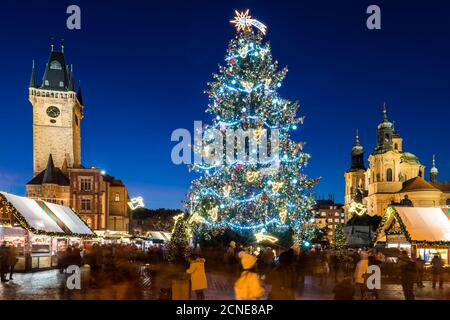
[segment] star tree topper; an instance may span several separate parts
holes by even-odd
[[[267,27],[256,19],[252,19],[250,15],[249,14],[249,9],[246,10],[248,11],[243,12],[235,11],[236,16],[235,16],[233,20],[229,21],[233,24],[234,24],[237,29],[237,31],[244,30],[250,30],[251,26],[253,26],[260,30],[265,36],[267,28]]]

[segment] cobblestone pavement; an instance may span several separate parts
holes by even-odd
[[[0,300],[38,300],[97,299],[101,300],[144,299],[149,300],[158,299],[160,288],[170,288],[172,279],[180,276],[180,272],[166,267],[159,270],[141,272],[139,283],[124,282],[120,283],[111,283],[100,289],[89,288],[89,269],[82,267],[81,290],[67,290],[66,285],[66,276],[57,270],[50,270],[33,273],[19,274],[14,275],[14,280],[9,282],[0,284]],[[208,283],[208,290],[206,290],[206,298],[210,300],[224,300],[233,299],[234,295],[233,288],[234,278],[225,274],[211,271],[207,273]],[[318,279],[306,277],[303,291],[298,289],[296,293],[296,300],[333,300],[332,290],[335,282],[328,278],[326,285],[320,285]],[[432,289],[431,283],[426,281],[424,289],[415,287],[416,300],[450,300],[450,283],[445,283],[443,289]],[[403,295],[401,284],[389,283],[384,279],[379,295],[381,300],[403,300]],[[359,291],[354,298],[359,299]],[[267,287],[267,293],[271,287]]]

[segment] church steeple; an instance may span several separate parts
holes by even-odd
[[[362,145],[360,144],[359,137],[358,129],[356,129],[355,144],[352,149],[351,154],[351,166],[349,171],[353,171],[360,170],[360,169],[365,170],[364,159],[364,154]]]
[[[438,174],[438,170],[435,165],[435,155],[433,155],[432,162],[432,166],[430,170],[430,181],[436,183],[437,181]]]
[[[387,107],[385,102],[383,108],[383,115],[382,122],[378,125],[377,130],[377,145],[375,149],[374,154],[380,154],[394,149],[393,143],[392,139],[394,134],[394,128],[393,124],[389,121],[387,113]]]

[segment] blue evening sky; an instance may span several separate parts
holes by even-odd
[[[271,42],[273,55],[289,72],[281,88],[282,96],[301,102],[300,114],[306,115],[306,122],[295,135],[295,139],[308,142],[305,149],[312,157],[306,172],[311,177],[323,177],[316,189],[318,194],[335,194],[336,200],[343,201],[344,172],[350,165],[349,153],[354,142],[355,129],[359,128],[367,159],[375,144],[376,125],[381,121],[383,101],[387,102],[390,119],[395,120],[397,131],[404,137],[404,148],[418,156],[429,171],[433,152],[436,156],[441,179],[450,180],[449,122],[450,118],[450,25],[448,21],[449,1],[285,1],[172,1],[33,1],[5,0],[0,11],[0,91],[1,95],[0,156],[0,189],[18,194],[25,194],[25,183],[32,177],[32,109],[27,99],[31,62],[35,58],[39,82],[50,52],[50,38],[54,37],[58,48],[60,38],[64,38],[66,59],[73,64],[76,78],[81,80],[85,105],[85,117],[82,123],[82,161],[85,166],[98,166],[127,183],[131,196],[142,195],[148,207],[180,207],[194,176],[184,165],[177,166],[171,163],[170,152],[175,143],[170,141],[171,132],[178,127],[193,130],[193,120],[209,121],[210,117],[204,113],[208,100],[204,91],[212,73],[218,71],[218,63],[223,64],[228,41],[234,36],[235,29],[229,22],[236,9],[250,8],[252,16],[268,25],[267,39]],[[77,3],[82,9],[82,30],[71,31],[66,28],[66,6]],[[366,27],[366,7],[378,3],[382,12],[382,30],[369,31]]]

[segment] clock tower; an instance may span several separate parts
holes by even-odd
[[[53,158],[54,166],[63,170],[67,168],[79,168],[81,163],[81,148],[80,125],[83,118],[83,105],[80,88],[77,95],[74,88],[74,79],[71,68],[66,64],[63,45],[60,52],[53,50],[53,45],[45,70],[41,86],[36,83],[36,74],[34,64],[33,65],[29,87],[29,101],[31,102],[33,111],[33,154],[34,176],[45,170],[48,163],[49,155]]]

